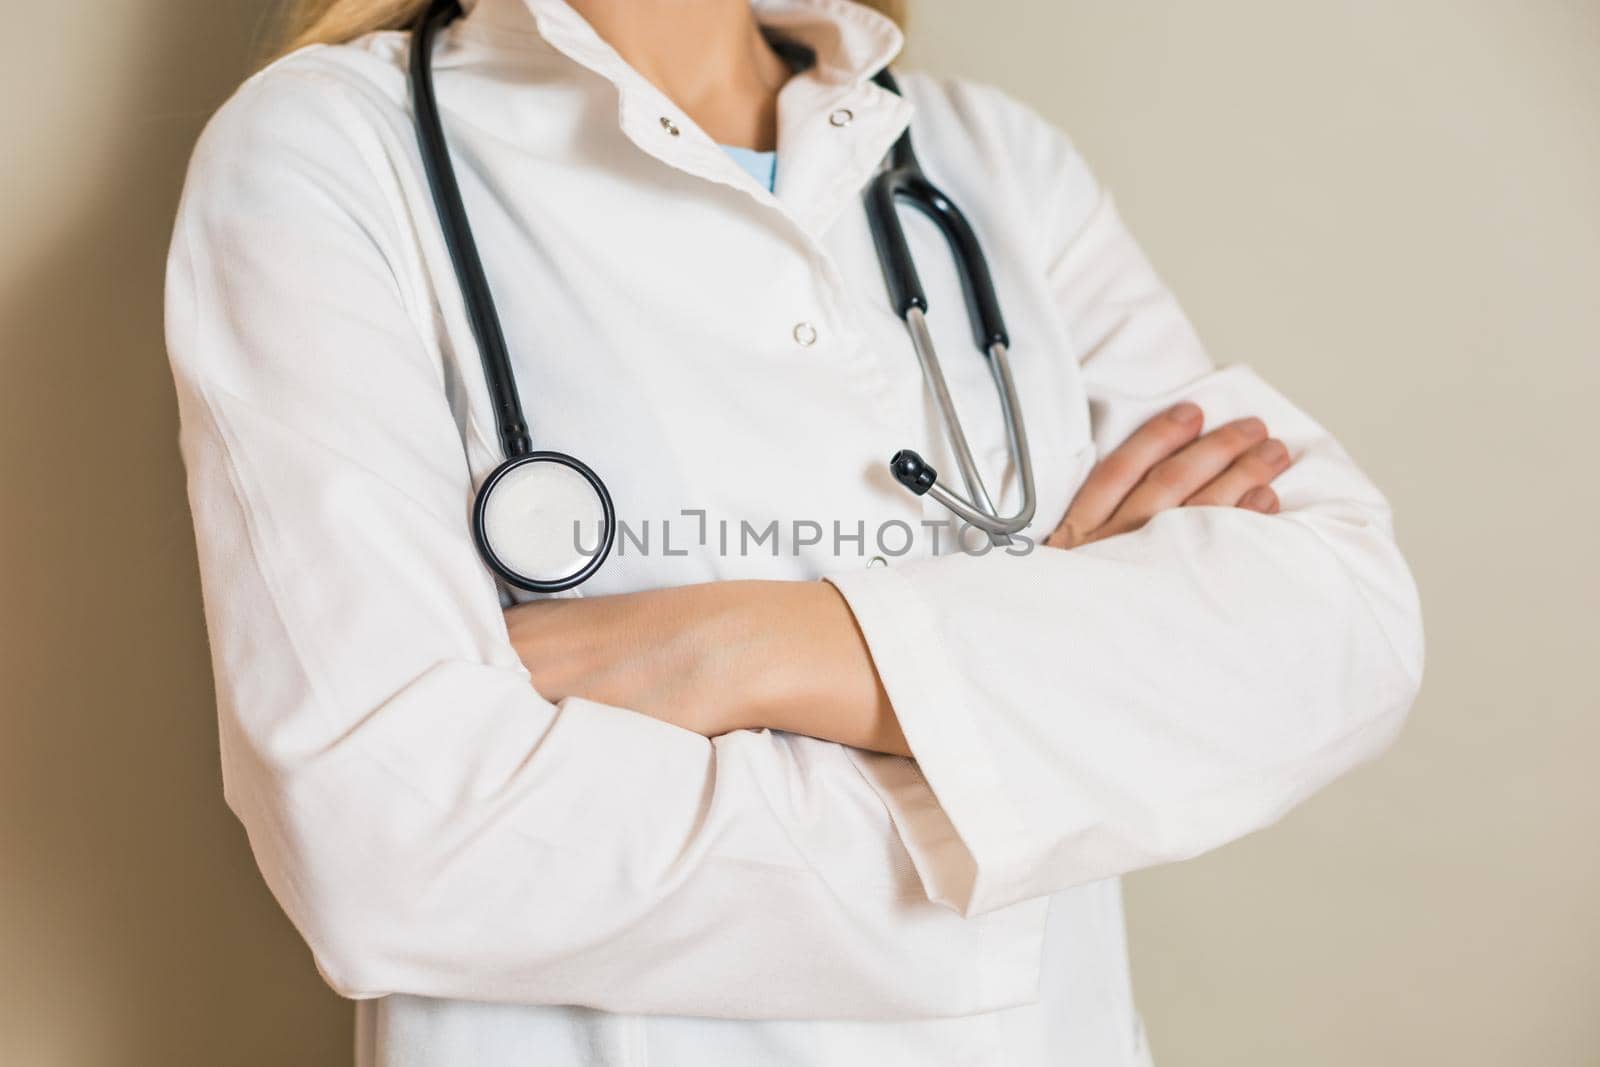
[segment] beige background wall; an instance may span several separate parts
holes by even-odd
[[[1129,881],[1137,983],[1162,1065],[1600,1065],[1600,738],[1596,438],[1600,369],[1600,4],[1592,0],[1353,0],[1341,3],[913,0],[917,62],[1001,83],[1073,133],[1222,361],[1249,361],[1329,425],[1390,493],[1427,608],[1430,658],[1423,698],[1398,748],[1268,831],[1203,859]],[[350,1012],[323,987],[259,880],[220,794],[206,653],[159,318],[161,261],[186,153],[202,120],[242,74],[268,4],[261,0],[40,0],[6,5],[11,28],[0,125],[8,149],[0,208],[0,683],[0,1062],[36,1066],[346,1063]]]

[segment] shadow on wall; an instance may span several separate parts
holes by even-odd
[[[0,605],[0,670],[5,696],[0,743],[0,958],[0,1060],[10,1063],[164,1067],[348,1063],[352,1011],[321,984],[308,953],[267,892],[221,791],[214,704],[193,543],[176,440],[176,409],[161,331],[162,278],[171,223],[189,151],[203,122],[247,72],[268,4],[260,0],[167,0],[158,19],[126,20],[139,34],[113,46],[133,59],[120,97],[93,101],[107,116],[80,134],[95,170],[52,192],[54,230],[37,250],[7,249],[8,288],[0,299],[0,351],[7,379],[0,401]],[[72,2],[53,22],[85,35],[100,11]],[[86,62],[68,40],[64,77]],[[82,38],[84,53],[113,45]]]

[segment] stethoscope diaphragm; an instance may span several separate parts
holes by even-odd
[[[530,592],[551,593],[575,587],[595,572],[608,556],[615,539],[615,516],[612,501],[602,481],[590,468],[572,456],[552,451],[537,451],[514,457],[493,470],[478,491],[473,516],[474,537],[485,562],[506,582]]]

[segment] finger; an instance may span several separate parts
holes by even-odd
[[[1184,501],[1185,505],[1208,505],[1237,506],[1249,491],[1259,486],[1265,486],[1290,464],[1287,448],[1277,439],[1270,438],[1249,449],[1220,474]]]
[[[1124,501],[1106,525],[1109,533],[1136,529],[1160,511],[1177,506],[1226,469],[1241,455],[1264,439],[1267,431],[1261,420],[1252,417],[1231,422],[1208,433],[1152,467],[1141,483]]]
[[[1080,531],[1091,531],[1104,523],[1154,466],[1198,437],[1203,424],[1203,413],[1197,405],[1184,401],[1149,419],[1099,462],[1076,493],[1058,530],[1068,528]]]
[[[1266,514],[1274,514],[1278,512],[1280,507],[1280,501],[1274,490],[1267,486],[1257,486],[1246,493],[1241,499],[1238,506],[1245,509],[1256,511]]]

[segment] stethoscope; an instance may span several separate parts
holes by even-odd
[[[957,206],[923,175],[906,130],[893,145],[887,167],[870,185],[865,208],[894,309],[906,326],[923,373],[941,411],[967,496],[940,485],[937,471],[912,449],[895,452],[889,464],[893,477],[915,495],[928,495],[997,544],[1005,544],[1033,520],[1035,492],[1031,457],[1008,357],[1009,341],[988,267],[973,229]],[[462,13],[459,0],[433,0],[413,32],[410,78],[421,157],[483,367],[505,460],[480,485],[472,509],[472,534],[485,564],[507,583],[530,592],[551,593],[571,589],[591,577],[608,557],[616,538],[616,513],[605,483],[590,467],[567,453],[535,449],[519,397],[504,335],[450,160],[432,80],[431,59],[435,32]],[[1021,483],[1023,503],[1011,516],[999,514],[981,478],[945,380],[926,319],[928,306],[896,208],[902,199],[934,221],[948,241],[961,281],[978,350],[986,356],[999,395],[1010,454]],[[873,78],[878,85],[898,95],[898,87],[886,68]],[[593,544],[581,543],[584,530],[594,530]]]

